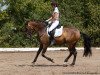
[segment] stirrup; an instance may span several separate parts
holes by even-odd
[[[55,44],[55,40],[53,39],[50,43],[50,45],[54,45]]]

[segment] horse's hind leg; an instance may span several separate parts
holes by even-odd
[[[73,63],[72,61],[71,66],[75,65],[76,58],[77,54],[77,52],[75,48],[75,47],[71,50],[73,50],[73,56],[74,54]]]
[[[64,62],[64,66],[68,66],[66,65],[66,61],[67,63],[69,59],[73,54],[74,56],[74,57],[73,61],[71,65],[74,65],[76,60],[77,52],[75,48],[76,43],[69,45],[68,48],[70,53],[67,58],[66,58]]]
[[[66,59],[64,61],[64,65],[66,65],[66,61],[67,63],[69,59],[72,55],[72,52],[70,52],[70,53]]]
[[[53,59],[51,59],[51,58],[46,56],[45,53],[47,51],[47,47],[49,46],[43,45],[43,47],[42,56],[48,60],[54,63]]]
[[[72,55],[73,54],[71,50],[69,48],[69,52],[70,52],[68,56],[64,61],[64,62],[63,66],[67,66],[67,63],[69,59]]]

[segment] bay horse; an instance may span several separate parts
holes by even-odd
[[[63,44],[67,44],[68,46],[69,53],[68,57],[64,60],[64,63],[68,62],[69,58],[73,55],[74,57],[72,63],[69,65],[75,65],[76,58],[77,54],[76,47],[75,49],[76,44],[79,40],[81,37],[82,34],[84,41],[84,51],[83,56],[88,57],[86,56],[91,56],[92,54],[91,48],[91,44],[90,37],[87,35],[81,32],[77,29],[73,27],[65,27],[64,26],[62,35],[58,37],[54,37],[55,41],[55,44],[59,45]],[[26,31],[28,35],[31,35],[32,32],[36,32],[38,35],[38,39],[40,44],[39,49],[37,52],[37,53],[33,62],[31,63],[35,64],[35,62],[36,62],[39,55],[41,53],[42,56],[48,60],[54,63],[53,59],[50,59],[52,58],[46,56],[45,54],[49,45],[50,45],[49,38],[49,37],[46,30],[47,30],[46,23],[41,21],[30,20],[25,23]],[[66,63],[65,65],[67,65]]]

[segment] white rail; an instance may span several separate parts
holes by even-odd
[[[0,48],[0,51],[36,51],[40,48]],[[67,50],[69,48],[63,47],[50,47],[46,50],[50,51],[63,50]],[[75,49],[79,50],[83,50],[85,48],[81,47],[78,47]],[[95,48],[93,49],[100,50],[100,48]]]

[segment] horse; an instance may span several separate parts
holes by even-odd
[[[63,31],[62,35],[58,37],[54,37],[55,43],[57,45],[67,44],[69,52],[69,54],[67,58],[65,58],[64,62],[64,66],[65,64],[66,66],[69,59],[72,55],[74,56],[73,59],[72,63],[69,65],[73,65],[71,66],[75,65],[77,54],[76,48],[75,48],[78,41],[80,40],[81,36],[82,36],[84,40],[83,39],[84,47],[84,51],[83,56],[87,57],[88,56],[92,56],[91,44],[91,40],[89,36],[86,34],[81,32],[77,29],[74,27],[63,27]],[[26,30],[26,32],[28,36],[32,35],[32,31],[33,32],[37,33],[40,46],[39,44],[39,48],[35,57],[32,63],[34,65],[35,65],[35,61],[36,62],[39,55],[41,53],[42,56],[53,63],[54,63],[53,59],[50,59],[52,58],[46,56],[45,54],[47,50],[47,49],[50,45],[50,44],[49,40],[50,41],[49,37],[47,33],[47,26],[45,22],[33,20],[28,20],[28,22],[27,20],[25,24]]]

